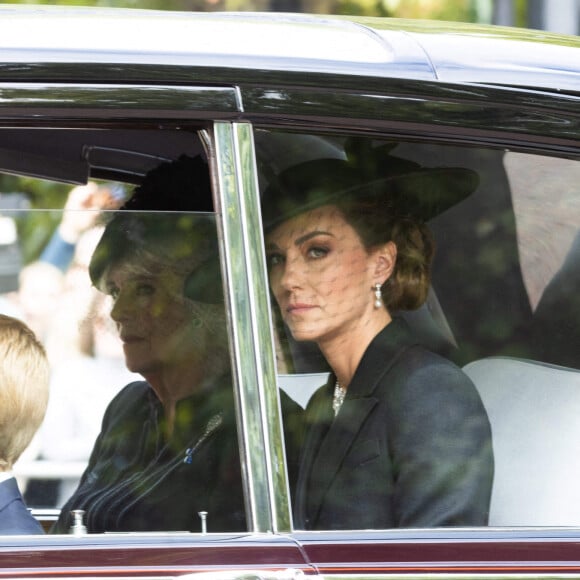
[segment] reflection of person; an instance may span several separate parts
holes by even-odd
[[[119,329],[128,370],[141,374],[147,381],[130,383],[114,398],[108,408],[88,466],[75,493],[64,506],[53,532],[67,532],[71,525],[70,510],[84,509],[88,531],[200,530],[199,511],[208,511],[208,530],[245,530],[245,520],[224,311],[217,253],[217,236],[213,217],[189,214],[162,213],[166,209],[212,210],[207,166],[199,159],[182,158],[172,164],[164,164],[151,172],[123,209],[162,211],[153,213],[118,213],[108,224],[91,260],[90,273],[93,284],[113,298],[111,316]]]
[[[112,186],[90,182],[86,185],[74,187],[69,191],[60,222],[38,260],[24,268],[20,276],[21,286],[18,295],[24,318],[42,340],[51,364],[50,400],[44,422],[26,453],[26,458],[64,463],[87,461],[99,430],[103,412],[110,400],[131,377],[124,364],[121,344],[113,324],[105,313],[97,318],[90,311],[97,302],[102,303],[103,295],[89,286],[88,263],[103,229],[95,225],[102,209],[114,209],[120,202]],[[59,507],[76,487],[79,478],[69,477],[62,479],[28,479],[25,491],[25,498],[28,504],[37,507]],[[116,339],[115,352],[104,355],[99,346],[112,337]],[[93,322],[109,319],[111,328],[105,337],[104,326]],[[53,465],[58,472],[61,466]],[[79,385],[79,377],[85,378]]]
[[[0,488],[0,534],[43,534],[42,527],[26,509],[16,481],[11,472],[13,465],[30,442],[43,419],[48,399],[49,385],[49,367],[44,349],[30,329],[22,321],[0,314]]]
[[[19,274],[19,289],[11,298],[13,308],[7,312],[24,321],[41,341],[45,340],[51,324],[53,315],[58,303],[63,286],[63,275],[61,271],[51,264],[39,261],[35,261],[23,267]]]
[[[57,360],[52,366],[50,386],[50,400],[44,421],[35,439],[38,459],[71,465],[88,462],[95,439],[99,433],[104,412],[112,399],[127,382],[141,378],[127,369],[124,362],[121,342],[107,311],[108,303],[105,295],[92,288],[89,305],[79,300],[80,290],[74,290],[68,294],[77,298],[77,302],[69,303],[68,309],[61,307],[56,316],[60,322],[49,336],[47,351]],[[78,484],[78,477],[68,477],[61,480],[33,480],[28,482],[25,496],[28,504],[36,506],[59,507],[68,499]],[[55,342],[63,355],[55,357]],[[86,285],[89,278],[85,271]],[[82,309],[76,309],[77,303]]]
[[[61,221],[38,259],[21,268],[18,279],[18,290],[1,297],[0,309],[3,313],[22,319],[45,345],[51,329],[55,323],[54,318],[66,281],[64,277],[74,255],[77,243],[83,234],[92,228],[101,209],[112,209],[118,206],[119,201],[108,186],[100,186],[90,181],[86,186],[78,186],[70,190],[65,205]],[[54,362],[49,347],[48,352],[51,363]]]
[[[418,345],[403,320],[390,316],[395,310],[419,308],[428,292],[433,243],[424,221],[472,190],[473,177],[461,169],[424,170],[387,155],[381,166],[392,172],[361,186],[362,173],[341,159],[309,162],[283,172],[265,194],[264,215],[271,288],[285,322],[296,340],[316,342],[333,371],[327,384],[316,392],[307,408],[308,431],[303,451],[294,507],[296,527],[310,529],[347,529],[486,524],[493,472],[490,426],[480,398],[467,376],[456,365]],[[413,192],[430,195],[425,203]]]
[[[62,219],[41,255],[39,261],[51,264],[60,270],[65,272],[73,259],[76,247],[83,234],[93,228],[101,210],[106,209],[116,209],[120,203],[110,187],[104,185],[100,186],[93,182],[89,182],[85,185],[74,187],[69,193],[63,210]]]

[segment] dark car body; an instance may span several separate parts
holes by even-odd
[[[221,220],[222,269],[229,308],[248,526],[245,534],[161,532],[1,537],[0,544],[0,577],[13,578],[169,578],[191,574],[219,578],[298,578],[301,574],[329,578],[502,578],[559,578],[580,576],[580,522],[509,522],[485,527],[311,532],[293,529],[288,483],[280,450],[281,426],[260,213],[259,182],[256,160],[269,152],[257,150],[256,133],[344,135],[404,142],[424,148],[423,156],[436,158],[440,147],[471,153],[479,164],[482,150],[569,161],[560,174],[551,165],[546,172],[567,195],[552,199],[560,213],[541,230],[547,236],[568,219],[571,240],[580,212],[579,160],[580,156],[580,41],[576,38],[513,29],[381,19],[356,19],[286,14],[182,13],[2,5],[0,9],[0,171],[78,185],[95,178],[137,183],[154,162],[201,148],[188,144],[187,131],[198,131],[210,161],[217,212]],[[466,254],[449,251],[448,260],[460,266],[435,278],[450,304],[465,304],[455,317],[470,328],[484,297],[497,316],[488,319],[495,328],[513,310],[510,291],[500,285],[520,267],[494,272],[494,254],[475,254],[465,241]],[[484,330],[457,364],[465,365],[499,354],[537,360],[525,352],[526,334],[511,350]],[[503,219],[495,200],[455,218],[483,240]],[[567,430],[561,477],[577,488],[574,470],[580,445]],[[546,494],[559,495],[558,486],[551,488],[544,456],[534,458],[539,486]],[[540,358],[576,381],[580,360],[575,364]],[[568,416],[537,430],[540,435],[572,426]],[[448,220],[437,227],[444,260],[446,232],[452,229]],[[453,293],[463,283],[481,287],[481,294]],[[529,480],[515,474],[514,483],[525,488]],[[552,276],[564,259],[560,254],[547,276]],[[523,418],[522,423],[533,430],[535,420]],[[306,364],[302,373],[320,372]],[[537,241],[537,229],[525,234]],[[532,254],[531,265],[544,263]],[[574,402],[566,402],[573,418]]]

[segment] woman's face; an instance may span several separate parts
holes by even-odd
[[[122,343],[127,367],[130,371],[147,376],[167,368],[191,364],[200,359],[215,341],[211,334],[218,328],[225,328],[223,316],[219,316],[223,308],[191,301],[183,296],[183,277],[169,270],[150,273],[138,270],[125,262],[111,267],[105,275],[105,289],[113,300],[111,315],[117,326]]]
[[[376,254],[366,250],[357,232],[346,221],[338,208],[328,205],[299,215],[283,223],[266,236],[266,250],[268,259],[270,284],[284,320],[289,327],[295,339],[320,342],[340,336],[357,328],[373,314],[373,284],[384,281],[377,278],[378,266]]]

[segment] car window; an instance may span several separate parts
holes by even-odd
[[[575,417],[580,409],[579,261],[580,219],[577,183],[580,177],[579,158],[544,152],[352,136],[258,130],[256,138],[279,385],[307,409],[306,436],[294,499],[295,524],[301,529],[325,529],[484,525],[578,525],[580,499],[568,475],[577,434]],[[424,379],[400,352],[389,359],[387,344],[383,360],[376,361],[376,338],[357,360],[349,333],[358,336],[351,313],[356,311],[360,292],[371,306],[376,292],[370,283],[361,284],[368,272],[338,260],[333,263],[334,277],[320,266],[334,247],[304,245],[309,232],[328,227],[328,206],[337,207],[363,239],[376,221],[347,213],[360,205],[357,198],[381,198],[376,210],[424,223],[432,235],[435,248],[429,286],[422,303],[390,308],[393,321],[408,328],[412,337],[406,348],[450,362],[468,386],[451,393],[455,370],[444,380],[433,374],[423,390],[417,386]],[[360,363],[339,410],[333,417],[332,410],[344,358]],[[481,407],[476,415],[465,412],[458,402],[470,388]],[[489,420],[489,430],[474,436],[473,422]],[[455,443],[475,437],[481,442],[470,449]],[[447,462],[456,479],[433,465]],[[377,297],[380,305],[394,291],[392,286]],[[340,351],[334,336],[344,336],[345,349]],[[436,442],[438,429],[451,430]],[[439,177],[435,180],[419,178],[427,172]],[[404,392],[416,393],[413,402],[406,400]]]
[[[43,342],[51,364],[50,403],[42,426],[13,469],[26,503],[52,533],[130,531],[238,532],[247,530],[238,439],[226,307],[220,266],[218,214],[214,211],[209,166],[197,131],[75,128],[0,130],[4,153],[0,183],[1,313],[23,319]],[[49,151],[56,145],[61,150],[57,156]]]
[[[2,170],[0,178],[1,313],[24,319],[42,340],[52,362],[51,395],[45,422],[13,469],[28,505],[52,531],[242,531],[248,529],[234,400],[230,324],[220,262],[221,213],[214,211],[206,149],[195,129],[63,128],[25,129],[1,129]],[[462,514],[434,520],[422,493],[431,486],[416,482],[411,487],[420,509],[396,516],[388,525],[365,519],[376,510],[386,475],[372,476],[358,466],[378,465],[385,450],[392,455],[392,432],[383,441],[377,434],[331,442],[319,465],[331,476],[346,466],[343,479],[315,478],[301,466],[320,417],[313,412],[330,412],[335,382],[332,367],[315,339],[294,336],[270,284],[273,333],[284,426],[286,470],[296,529],[378,528],[465,525],[576,525],[580,520],[569,460],[576,438],[578,375],[577,249],[580,224],[575,188],[580,172],[578,159],[544,152],[362,137],[357,135],[284,132],[258,129],[254,136],[269,274],[280,258],[268,245],[270,233],[287,220],[319,207],[318,194],[331,206],[342,196],[383,194],[385,183],[409,216],[424,220],[436,246],[425,301],[415,309],[392,308],[393,319],[405,321],[413,341],[461,371],[461,388],[476,394],[469,402],[478,406],[478,452],[454,444],[466,423],[459,411],[450,436],[439,440],[438,448],[456,453],[480,458],[469,477],[477,483],[478,501],[464,500]],[[182,157],[197,164],[190,194],[154,195],[160,205],[126,205],[151,170],[172,165]],[[199,393],[180,394],[171,414],[163,413],[164,380],[146,364],[165,364],[151,356],[156,350],[176,363],[179,357],[196,362],[193,383],[201,385]],[[324,514],[324,489],[339,490],[326,513],[333,515],[346,505],[348,518],[337,523],[331,516],[313,525],[311,498],[318,496]],[[280,192],[310,183],[318,185],[314,197],[286,205]],[[363,288],[371,303],[385,300],[372,285],[361,287],[362,270],[353,277],[342,271],[343,287]],[[335,313],[339,319],[354,307],[356,292]],[[144,327],[163,338],[145,349]],[[448,176],[442,182],[418,179],[424,171]],[[434,479],[398,470],[396,476],[428,482]],[[358,502],[349,491],[363,485],[367,502]],[[431,447],[424,459],[431,470],[438,457]],[[344,416],[353,402],[347,394],[337,416]],[[425,409],[438,409],[453,409],[444,398]],[[186,471],[199,472],[196,461],[203,463],[203,476],[187,479]],[[340,422],[328,416],[324,427],[335,430]],[[398,173],[412,175],[403,186],[396,185]],[[388,420],[404,418],[399,428],[406,428],[405,409]],[[318,259],[326,249],[313,247],[310,255]],[[394,206],[387,200],[381,210],[388,216]],[[152,192],[165,182],[162,171]],[[212,369],[208,380],[199,367]],[[433,471],[444,482],[451,476]]]

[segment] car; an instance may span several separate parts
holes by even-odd
[[[98,238],[68,239],[68,259],[49,257],[46,251],[67,216],[80,217],[101,235],[97,214],[115,211],[153,168],[186,155],[206,160],[215,210],[202,212],[214,222],[223,287],[210,288],[226,304],[225,331],[234,387],[242,489],[229,488],[244,497],[245,529],[217,529],[213,510],[192,513],[190,528],[93,532],[80,511],[67,533],[0,538],[0,578],[298,578],[305,576],[328,578],[572,578],[580,575],[580,468],[577,459],[580,421],[580,40],[576,37],[489,26],[374,18],[254,13],[186,13],[125,9],[0,5],[0,236],[2,312],[22,316],[45,342],[54,369],[46,424],[14,469],[33,514],[49,530],[85,468],[106,407],[121,387],[135,379],[124,367],[118,339],[112,332],[95,350],[95,328],[109,326],[107,299],[93,289],[86,269]],[[348,150],[376,157],[379,169],[389,154],[430,169],[461,167],[478,175],[474,191],[428,221],[437,245],[429,297],[421,309],[403,314],[418,340],[463,368],[478,389],[490,421],[496,463],[488,526],[334,530],[302,530],[293,525],[291,473],[287,470],[281,398],[286,394],[302,408],[328,376],[328,368],[316,348],[295,342],[281,323],[269,293],[261,205],[264,193],[280,172],[314,159],[343,159]],[[99,186],[106,202],[72,206],[71,190]],[[188,506],[184,494],[173,499]]]

